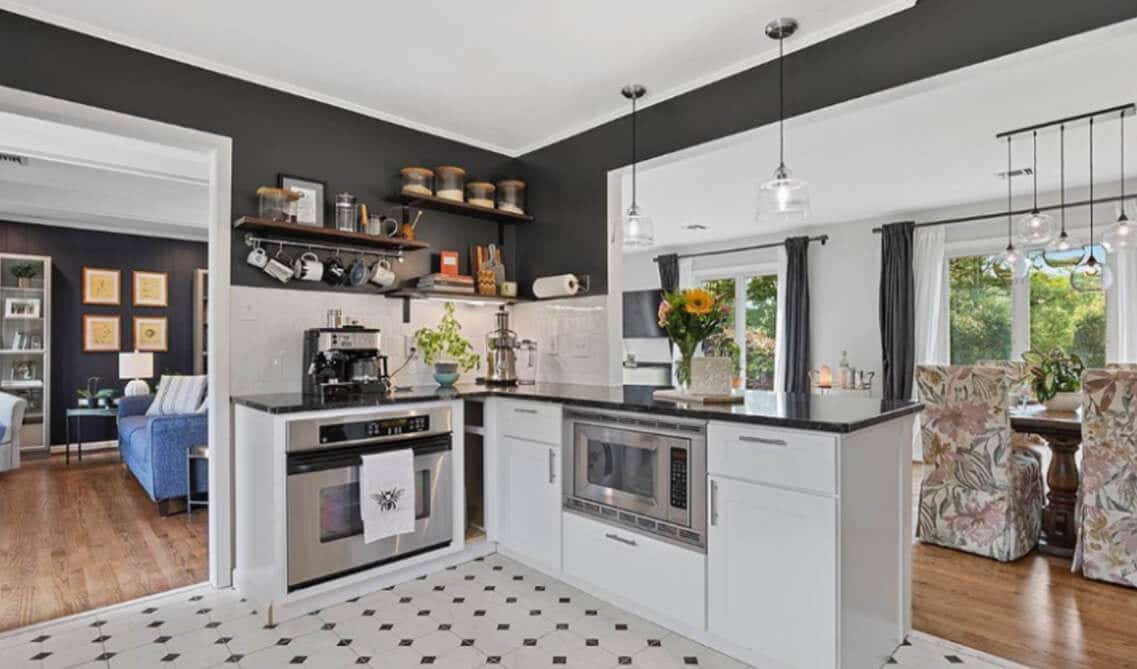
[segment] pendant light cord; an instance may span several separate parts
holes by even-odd
[[[1065,126],[1063,123],[1060,127],[1060,200],[1061,206],[1060,210],[1061,218],[1061,231],[1060,238],[1064,239],[1068,237],[1066,230],[1065,168]]]
[[[1095,120],[1092,116],[1089,120],[1089,197],[1090,219],[1090,239],[1089,252],[1090,258],[1096,260],[1094,253],[1094,146],[1094,124]]]
[[[1126,195],[1125,186],[1125,118],[1126,114],[1123,109],[1120,116],[1120,179],[1121,199],[1120,203],[1122,218],[1125,214],[1125,199]]]
[[[1033,209],[1036,214],[1038,210],[1038,164],[1037,141],[1037,131],[1033,131]]]
[[[1013,175],[1011,174],[1012,160],[1012,138],[1008,135],[1007,140],[1007,197],[1008,201],[1007,212],[1007,226],[1008,250],[1013,249],[1012,234],[1012,212],[1013,208],[1012,195],[1013,195],[1012,186]]]
[[[637,122],[636,118],[637,112],[637,97],[633,89],[632,100],[632,154],[633,159],[632,170],[633,179],[632,188],[632,207],[637,208],[637,179],[636,172],[638,155],[637,150]]]
[[[779,159],[781,168],[785,168],[784,155],[784,119],[785,115],[784,92],[784,50],[783,46],[784,40],[784,36],[779,36],[778,42],[779,46]]]

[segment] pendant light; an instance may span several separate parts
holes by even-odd
[[[1003,274],[1008,274],[1013,281],[1021,281],[1028,275],[1031,265],[1030,261],[1025,252],[1021,252],[1015,247],[1012,239],[1013,219],[1013,205],[1012,201],[1013,193],[1013,177],[1011,173],[1012,151],[1011,136],[1007,136],[1007,237],[1008,245],[998,261],[998,267]]]
[[[779,18],[766,25],[765,32],[767,36],[778,41],[779,55],[779,165],[775,171],[774,178],[760,185],[758,219],[763,222],[798,223],[805,221],[809,217],[810,199],[807,183],[799,179],[793,178],[790,171],[786,166],[784,156],[784,121],[785,115],[784,92],[785,88],[784,65],[784,39],[793,35],[798,30],[798,22],[792,18]]]
[[[1020,243],[1027,246],[1036,246],[1048,243],[1053,237],[1053,221],[1051,215],[1039,211],[1038,202],[1038,160],[1037,131],[1033,131],[1033,206],[1031,212],[1019,221],[1017,233],[1017,238]]]
[[[1120,120],[1120,177],[1121,199],[1119,203],[1120,212],[1116,222],[1104,235],[1103,244],[1109,251],[1113,252],[1137,247],[1137,225],[1130,220],[1126,213],[1125,170],[1125,121],[1126,111],[1122,110]]]
[[[1104,257],[1100,260],[1096,257],[1094,233],[1095,216],[1094,207],[1094,117],[1089,119],[1090,195],[1089,199],[1090,219],[1090,235],[1086,259],[1072,270],[1070,278],[1071,287],[1080,292],[1101,292],[1109,288],[1112,284],[1113,279],[1111,270],[1105,263]]]
[[[637,101],[646,94],[646,90],[641,84],[630,84],[622,88],[621,94],[632,102],[632,202],[625,216],[623,224],[623,244],[625,248],[641,248],[648,247],[654,244],[654,227],[652,219],[644,214],[638,206],[637,197],[637,178],[636,169],[638,157],[637,152]]]
[[[1068,234],[1066,227],[1065,173],[1065,124],[1060,126],[1060,175],[1060,210],[1061,230],[1059,235],[1048,244],[1043,255],[1043,261],[1053,269],[1062,270],[1069,269],[1079,264],[1084,256],[1084,250],[1082,245]]]

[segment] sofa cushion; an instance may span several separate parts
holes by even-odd
[[[128,442],[132,441],[134,433],[138,430],[145,430],[148,423],[148,418],[144,415],[136,415],[132,416],[127,416],[119,419],[118,424],[118,430],[121,437]]]
[[[7,429],[5,425],[1,424],[0,425],[0,443],[4,443],[4,436],[6,432]]]
[[[206,392],[207,377],[203,375],[193,376],[163,375],[161,379],[153,401],[147,411],[147,415],[181,415],[195,413],[199,407]]]

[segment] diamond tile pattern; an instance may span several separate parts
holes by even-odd
[[[0,656],[5,669],[156,667],[177,669],[289,667],[432,667],[451,669],[566,667],[672,669],[691,667],[738,669],[748,666],[537,572],[495,554],[269,627],[258,613],[233,590],[213,591],[205,587],[146,601],[145,606],[129,606],[23,632],[0,634]],[[961,648],[918,639],[897,649],[888,666],[915,667],[999,667]]]

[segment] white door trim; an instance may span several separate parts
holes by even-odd
[[[199,154],[209,164],[209,245],[208,258],[209,280],[209,358],[215,362],[209,371],[209,437],[211,452],[209,464],[210,488],[209,524],[210,583],[217,588],[231,586],[233,558],[232,521],[230,384],[229,367],[229,318],[231,187],[232,142],[230,138],[11,88],[0,86],[0,111],[157,143]]]

